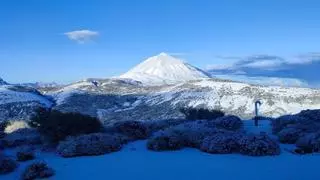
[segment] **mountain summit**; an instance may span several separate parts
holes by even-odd
[[[151,57],[147,59],[130,70],[126,73],[120,76],[120,78],[133,79],[141,82],[145,84],[154,85],[166,84],[170,84],[193,80],[204,78],[210,78],[210,75],[202,70],[187,63],[177,58],[171,56],[165,53],[160,53],[159,55]]]

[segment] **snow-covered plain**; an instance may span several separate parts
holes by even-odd
[[[295,155],[285,151],[279,156],[273,157],[250,157],[236,154],[226,155],[217,155],[207,154],[194,149],[184,149],[180,151],[168,152],[154,152],[146,150],[146,141],[138,141],[130,144],[124,147],[122,151],[100,156],[71,158],[67,159],[58,156],[52,153],[43,153],[38,155],[37,159],[44,160],[50,166],[56,170],[56,175],[51,178],[61,180],[65,179],[86,180],[90,179],[95,180],[103,179],[124,180],[132,179],[147,180],[204,180],[208,179],[231,180],[315,180],[320,179],[320,174],[318,169],[318,165],[320,161],[320,155]],[[23,170],[31,162],[21,164],[18,170],[14,173],[0,177],[1,180],[6,180],[19,179]]]
[[[302,155],[296,155],[284,150],[292,146],[282,145],[282,152],[280,156],[257,157],[253,157],[236,154],[222,155],[214,155],[201,152],[199,150],[188,148],[179,151],[163,152],[154,152],[146,150],[146,141],[138,141],[127,145],[121,150],[122,151],[100,156],[69,158],[63,158],[58,156],[53,153],[38,153],[37,160],[42,160],[47,162],[49,166],[56,170],[56,175],[51,178],[61,180],[65,179],[86,180],[90,179],[95,180],[105,179],[122,180],[134,179],[145,180],[207,180],[215,179],[224,180],[315,180],[320,179],[320,174],[318,169],[318,165],[320,161],[320,154]],[[245,121],[246,130],[255,133],[262,131],[269,131],[268,121],[264,121],[260,122],[261,126],[258,128],[254,127],[252,121]],[[11,174],[0,176],[1,180],[6,180],[19,179],[22,172],[26,165],[32,162],[21,163],[17,171]],[[14,154],[11,149],[9,153]]]

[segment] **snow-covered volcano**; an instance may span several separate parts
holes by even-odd
[[[136,80],[146,84],[152,85],[169,84],[204,78],[210,78],[210,75],[202,70],[165,53],[160,53],[159,55],[149,58],[130,70],[126,73],[120,76],[120,78],[123,78]]]

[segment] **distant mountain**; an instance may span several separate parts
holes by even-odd
[[[119,81],[112,79],[97,80],[93,83],[87,80],[68,85],[56,91],[48,92],[47,95],[51,95],[56,101],[56,105],[54,109],[67,112],[78,112],[98,117],[104,122],[107,123],[124,120],[152,120],[183,117],[179,110],[182,107],[200,107],[212,109],[219,109],[229,114],[237,115],[245,119],[254,117],[254,101],[261,100],[263,104],[260,108],[261,115],[275,117],[286,114],[296,113],[305,109],[320,109],[320,90],[301,88],[291,88],[277,87],[257,86],[244,83],[235,82],[211,78],[211,79],[192,80],[187,82],[172,85],[150,86],[143,86]]]
[[[55,82],[48,83],[40,82],[37,82],[33,83],[26,83],[18,84],[24,86],[32,87],[37,89],[38,88],[53,88],[57,87],[62,86],[62,85]]]
[[[0,86],[0,122],[4,120],[15,120],[19,119],[23,120],[27,120],[37,107],[51,107],[54,103],[50,100],[41,94],[40,92],[33,88],[24,86],[14,85],[7,85],[5,86]]]
[[[8,83],[1,78],[0,79],[0,85],[8,85]]]
[[[160,53],[159,55],[151,57],[147,59],[135,67],[130,70],[126,73],[120,76],[120,78],[132,79],[141,82],[145,84],[153,85],[172,84],[180,82],[185,82],[190,80],[194,80],[204,78],[209,78],[211,77],[208,73],[185,62],[181,60],[171,56],[165,53]]]

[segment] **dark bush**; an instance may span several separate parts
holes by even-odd
[[[57,149],[58,154],[59,154],[63,157],[89,156],[92,156],[105,154],[113,152],[118,151],[120,150],[122,146],[123,140],[122,138],[118,136],[114,136],[106,134],[100,133],[93,133],[95,134],[80,135],[82,136],[72,137],[68,137],[65,141],[61,141],[58,146]]]
[[[33,163],[27,167],[22,175],[22,179],[24,180],[28,180],[41,179],[50,177],[54,175],[55,173],[53,169],[49,167],[48,166],[46,163],[42,162],[35,162]]]
[[[289,144],[293,144],[297,142],[296,141],[303,135],[303,133],[300,129],[294,128],[286,128],[282,130],[278,133],[278,135],[279,141],[283,143]]]
[[[231,115],[226,116],[220,117],[214,120],[216,124],[217,127],[223,128],[228,130],[232,130],[233,131],[238,130],[243,126],[243,122],[242,121],[239,117]]]
[[[54,111],[49,111],[45,109],[39,109],[35,115],[31,119],[30,126],[37,127],[40,133],[47,137],[49,141],[56,142],[63,140],[68,136],[74,136],[78,135],[85,134],[100,132],[103,127],[101,122],[97,118],[82,114],[78,113],[63,113],[59,111],[53,110]]]
[[[218,110],[212,110],[201,108],[193,108],[189,107],[191,108],[184,108],[180,109],[180,112],[184,114],[186,118],[186,119],[191,120],[200,120],[204,119],[211,120],[216,119],[216,118],[224,116],[224,113],[222,111]]]
[[[114,124],[114,129],[115,127],[116,132],[123,134],[134,140],[143,139],[144,139],[148,138],[150,134],[149,133],[147,125],[142,122],[136,121],[125,121],[121,122],[118,122]]]
[[[252,156],[262,156],[279,155],[280,153],[280,148],[279,144],[275,141],[271,139],[271,138],[264,134],[259,134],[261,135],[245,135],[238,139],[239,151],[242,154]]]
[[[186,144],[184,138],[177,134],[167,134],[164,132],[159,133],[159,134],[152,138],[148,140],[147,144],[147,148],[150,150],[157,151],[175,150],[179,150],[182,149],[185,145]]]
[[[271,123],[272,127],[272,131],[275,135],[276,134],[285,128],[289,125],[297,123],[297,122],[302,120],[303,121],[302,117],[297,116],[293,115],[286,115],[282,116],[278,118],[272,120]]]
[[[5,157],[2,155],[0,155],[0,175],[3,174],[7,174],[13,172],[18,166],[18,164],[14,160],[7,157]]]
[[[225,154],[237,152],[239,151],[239,147],[237,141],[238,138],[235,136],[241,136],[241,134],[239,133],[217,133],[217,134],[205,138],[200,148],[202,151],[215,154]]]
[[[193,121],[184,123],[171,127],[159,132],[155,133],[152,138],[148,139],[148,147],[150,150],[154,150],[158,151],[163,150],[175,150],[180,149],[184,147],[188,147],[199,148],[203,141],[207,136],[211,136],[215,134],[220,132],[224,132],[226,130],[221,130],[216,128],[213,122],[214,121],[200,120]]]
[[[24,162],[25,161],[33,160],[35,158],[35,154],[33,150],[31,148],[27,147],[22,147],[24,148],[19,149],[16,154],[17,160],[18,161]]]
[[[5,137],[6,133],[5,132],[6,127],[11,124],[10,123],[9,121],[3,121],[1,122],[0,123],[0,139]]]
[[[23,128],[25,129],[19,129],[11,133],[7,134],[4,138],[0,140],[2,143],[4,147],[14,147],[26,145],[35,145],[40,144],[42,143],[41,138],[39,132],[35,129],[27,128]]]
[[[299,150],[300,148],[300,150],[303,154],[308,153],[316,152],[320,152],[320,132],[316,132],[318,133],[310,133],[306,134],[298,139],[296,142],[296,145]]]

